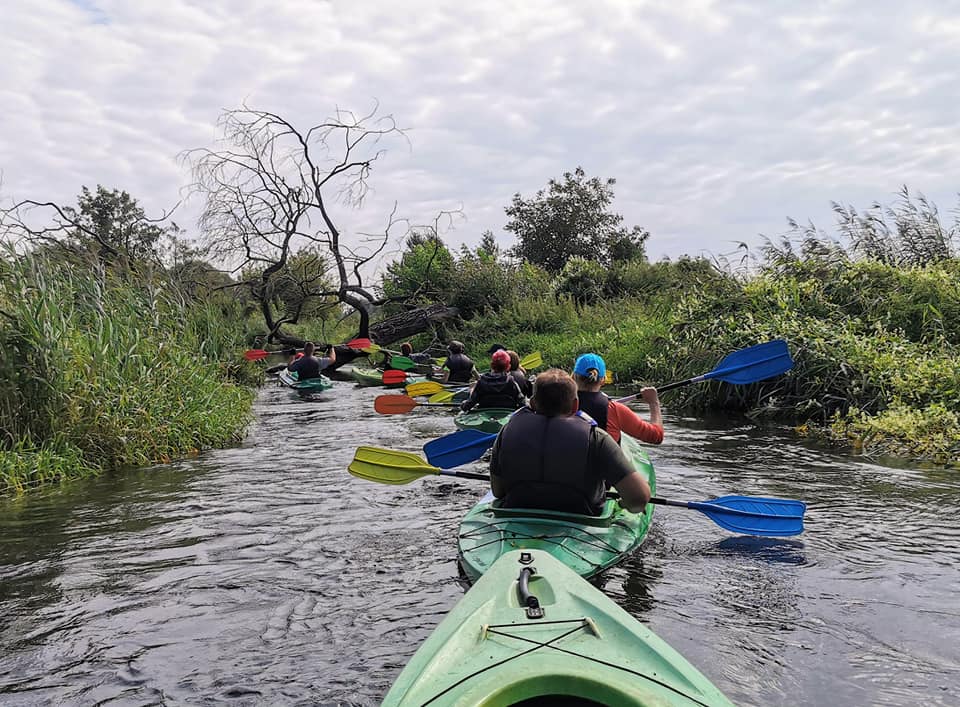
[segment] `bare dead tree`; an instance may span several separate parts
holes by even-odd
[[[271,296],[278,275],[291,276],[287,265],[301,248],[321,248],[329,257],[329,272],[297,285],[304,300],[334,297],[360,314],[358,336],[369,337],[371,314],[384,300],[364,284],[364,267],[383,253],[397,230],[410,230],[407,221],[398,217],[395,204],[380,233],[356,233],[346,239],[334,219],[333,208],[338,204],[358,209],[363,204],[374,165],[384,154],[387,141],[406,138],[391,115],[378,115],[377,108],[363,117],[339,108],[326,120],[302,132],[278,114],[244,107],[224,112],[218,123],[227,147],[217,150],[202,148],[188,151],[182,156],[192,167],[195,181],[191,189],[206,198],[200,226],[212,252],[235,264],[235,271],[249,274],[242,279],[258,303],[272,341],[288,342],[294,340],[282,332],[282,325],[297,322],[302,308],[280,310]]]

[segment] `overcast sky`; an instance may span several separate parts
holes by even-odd
[[[374,196],[362,212],[339,215],[344,230],[377,227],[394,203],[413,222],[429,222],[439,209],[462,208],[466,218],[447,234],[449,242],[475,245],[487,228],[506,246],[513,243],[503,210],[515,192],[530,197],[551,179],[582,164],[589,176],[617,178],[615,210],[650,231],[650,257],[729,253],[742,240],[753,246],[785,231],[787,215],[829,228],[831,199],[865,207],[875,200],[890,202],[902,183],[924,193],[946,212],[956,207],[960,178],[960,2],[722,0],[613,1],[529,0],[462,2],[267,0],[0,0],[0,201],[30,197],[73,203],[82,185],[126,189],[153,213],[176,204],[190,176],[176,158],[184,149],[214,145],[217,115],[242,103],[279,113],[304,129],[325,119],[336,106],[366,113],[376,103],[408,130],[409,144],[397,142],[373,173]],[[178,214],[179,224],[195,235],[199,203],[189,201]]]

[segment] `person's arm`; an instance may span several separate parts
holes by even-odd
[[[663,426],[661,408],[658,395],[658,390],[654,387],[643,387],[640,392],[642,398],[648,405],[650,409],[650,424],[658,426],[662,429]]]
[[[649,485],[644,477],[636,471],[632,464],[620,447],[610,436],[601,430],[597,430],[597,454],[604,479],[615,487],[620,495],[620,505],[632,512],[641,512],[649,501],[651,496]]]
[[[489,468],[491,491],[496,498],[503,498],[506,494],[506,485],[499,474],[500,468],[500,437],[499,434],[493,445]]]
[[[612,401],[608,411],[608,428],[611,427],[610,423],[611,419],[620,432],[625,433],[641,441],[651,444],[660,444],[663,440],[663,428],[659,405],[656,406],[656,416],[653,415],[653,410],[651,406],[651,418],[657,420],[656,424],[642,420],[636,413],[625,405]]]
[[[330,366],[336,362],[336,353],[335,346],[331,344],[328,345],[327,355],[320,359],[320,366],[321,370],[322,370]]]
[[[478,404],[479,400],[478,391],[479,386],[474,385],[467,400],[462,403],[460,407],[461,411],[467,412]]]
[[[475,381],[479,380],[479,379],[481,375],[475,365],[471,368],[471,372],[470,376],[471,380]]]

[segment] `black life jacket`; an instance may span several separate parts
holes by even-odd
[[[530,397],[532,394],[532,384],[528,378],[519,370],[510,371],[510,374],[516,381],[521,391],[525,396]]]
[[[469,357],[461,353],[448,355],[444,366],[450,370],[448,381],[452,382],[469,382],[474,365],[474,362]]]
[[[489,372],[481,375],[476,385],[475,394],[478,408],[497,408],[516,409],[524,406],[524,396],[513,377],[508,373],[497,373]]]
[[[579,409],[584,412],[596,421],[597,425],[602,429],[607,430],[608,415],[609,407],[609,397],[600,391],[593,392],[583,391],[578,391]]]
[[[497,462],[497,474],[505,484],[506,492],[502,502],[505,507],[545,509],[592,515],[600,515],[605,501],[606,485],[603,479],[591,474],[591,451],[596,445],[596,426],[587,418],[576,415],[563,417],[546,417],[526,408],[514,414],[510,421],[500,432]]]

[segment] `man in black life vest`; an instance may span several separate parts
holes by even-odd
[[[494,445],[490,466],[491,490],[505,507],[538,508],[598,516],[602,511],[608,487],[614,486],[620,494],[622,506],[631,511],[641,512],[651,496],[647,480],[636,471],[617,443],[588,416],[577,414],[577,387],[570,375],[560,369],[550,369],[536,377],[530,406],[515,413],[501,431]]]

